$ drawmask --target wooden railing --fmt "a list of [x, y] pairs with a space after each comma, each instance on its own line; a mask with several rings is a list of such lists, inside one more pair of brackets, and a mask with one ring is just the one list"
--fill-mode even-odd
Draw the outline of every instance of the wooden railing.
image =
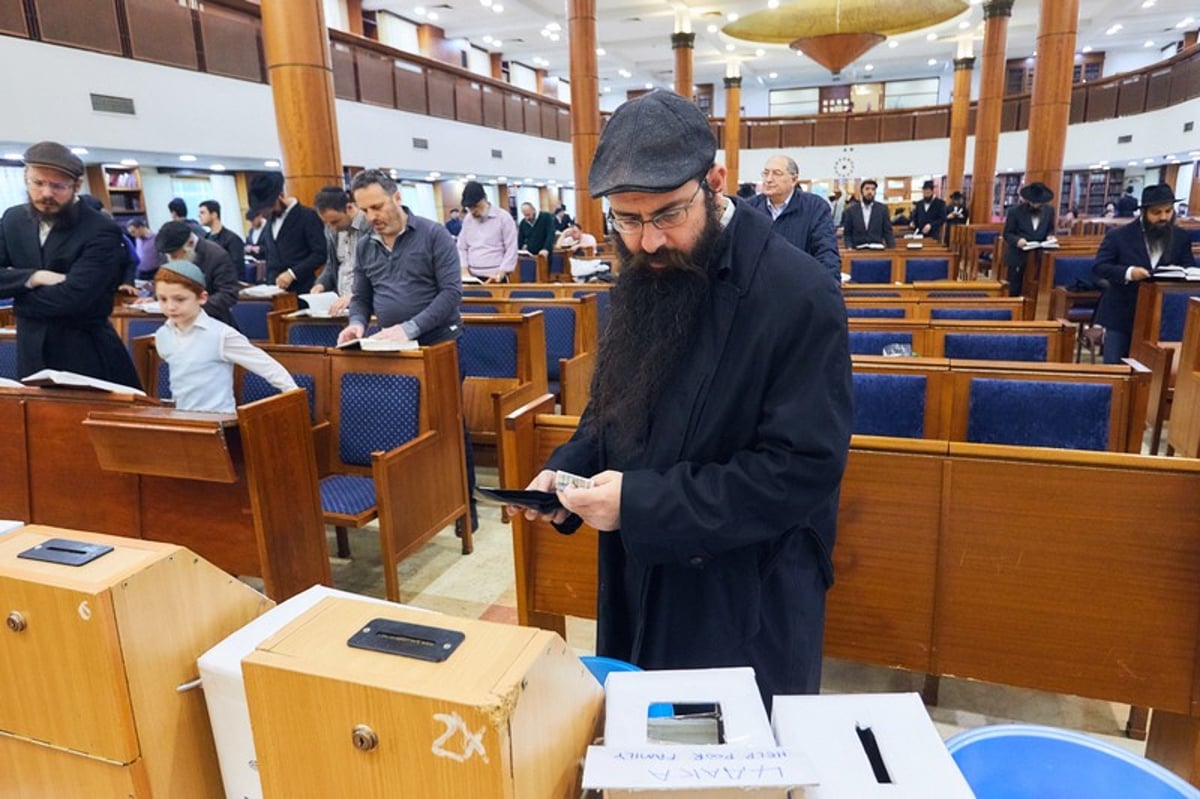
[[[0, 3], [0, 33], [258, 82], [266, 82], [259, 5], [242, 0], [208, 0], [197, 10], [158, 0], [11, 0]], [[446, 63], [394, 49], [361, 36], [330, 30], [330, 40], [336, 96], [340, 98], [561, 141], [570, 141], [570, 105]], [[795, 117], [743, 118], [740, 133], [741, 148], [763, 149], [864, 144], [949, 138], [950, 105], [939, 105], [908, 110]], [[1093, 122], [1155, 111], [1200, 96], [1200, 47], [1194, 46], [1147, 68], [1073, 86], [1069, 123]], [[1028, 129], [1030, 95], [1007, 96], [1002, 103], [1001, 132]], [[718, 141], [723, 141], [723, 120], [714, 118], [711, 124]], [[967, 130], [974, 131], [976, 108], [972, 103]]]

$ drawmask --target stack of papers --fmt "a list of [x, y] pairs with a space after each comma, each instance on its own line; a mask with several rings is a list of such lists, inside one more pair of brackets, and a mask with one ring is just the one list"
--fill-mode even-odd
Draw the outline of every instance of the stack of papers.
[[316, 318], [327, 318], [331, 316], [330, 309], [334, 302], [338, 299], [338, 295], [332, 292], [323, 292], [319, 293], [308, 293], [299, 295], [299, 299], [308, 304], [308, 316]]
[[248, 298], [268, 298], [285, 292], [285, 290], [274, 285], [266, 284], [261, 284], [242, 289], [239, 293], [240, 296]]

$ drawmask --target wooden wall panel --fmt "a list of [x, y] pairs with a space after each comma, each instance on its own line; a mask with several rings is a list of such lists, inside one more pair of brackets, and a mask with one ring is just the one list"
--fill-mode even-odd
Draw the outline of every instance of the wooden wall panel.
[[723, 142], [723, 123], [720, 121], [712, 120], [710, 119], [709, 125], [711, 133], [718, 144], [718, 147], [721, 147]]
[[1147, 81], [1146, 104], [1145, 111], [1149, 112], [1167, 107], [1170, 101], [1171, 85], [1171, 70], [1164, 69], [1150, 73]]
[[852, 144], [878, 143], [880, 139], [880, 116], [876, 114], [852, 115], [846, 119], [846, 142]]
[[541, 104], [539, 101], [526, 98], [524, 104], [524, 132], [531, 135], [538, 136], [542, 136], [541, 125]]
[[564, 142], [570, 142], [571, 138], [571, 115], [568, 109], [557, 109], [558, 129], [558, 140]]
[[202, 38], [205, 56], [206, 70], [210, 73], [265, 83], [265, 72], [260, 44], [261, 40], [261, 24], [258, 19], [225, 11], [217, 7], [209, 6], [200, 15]]
[[457, 76], [455, 80], [455, 117], [458, 121], [470, 124], [482, 125], [483, 119], [481, 84], [477, 81]]
[[503, 102], [504, 106], [504, 128], [509, 131], [518, 132], [524, 132], [524, 100], [521, 95], [511, 92], [504, 92]]
[[977, 119], [978, 109], [976, 104], [973, 104], [968, 113], [968, 135], [974, 136], [975, 132]]
[[393, 81], [393, 60], [365, 50], [357, 50], [356, 55], [357, 70], [360, 98], [362, 102], [392, 108], [395, 103], [395, 89]]
[[882, 117], [880, 128], [880, 141], [888, 142], [895, 141], [911, 141], [914, 137], [914, 129], [915, 117], [911, 114], [889, 114]]
[[37, 5], [37, 15], [43, 41], [121, 55], [122, 49], [117, 21], [115, 0], [52, 0], [52, 2], [42, 2]]
[[950, 110], [943, 109], [929, 112], [919, 112], [914, 115], [914, 139], [950, 138]]
[[485, 84], [482, 88], [482, 117], [484, 125], [492, 128], [503, 129], [504, 125], [504, 99], [500, 90]]
[[1099, 85], [1093, 85], [1088, 88], [1088, 98], [1085, 116], [1088, 122], [1110, 119], [1116, 116], [1118, 97], [1118, 86], [1114, 83]]
[[1173, 69], [1171, 85], [1171, 105], [1184, 102], [1200, 95], [1200, 53], [1183, 63], [1178, 65]]
[[828, 118], [819, 118], [815, 121], [813, 142], [814, 146], [829, 146], [844, 145], [846, 141], [846, 121], [843, 115], [828, 115]]
[[164, 3], [159, 0], [125, 0], [133, 58], [191, 69], [198, 69], [198, 64], [191, 10], [176, 3]]
[[815, 124], [811, 122], [780, 123], [780, 138], [782, 147], [805, 147], [812, 146], [813, 142]]
[[332, 43], [331, 48], [331, 58], [333, 71], [335, 96], [342, 99], [357, 100], [357, 80], [356, 76], [354, 52], [349, 46], [339, 43]]
[[426, 91], [426, 71], [424, 67], [400, 61], [394, 61], [392, 67], [395, 92], [395, 108], [421, 114], [428, 114], [429, 110]]
[[455, 103], [454, 99], [455, 77], [450, 74], [431, 69], [426, 74], [426, 81], [429, 110], [431, 116], [451, 119], [455, 119]]
[[1123, 117], [1142, 113], [1145, 107], [1147, 83], [1144, 75], [1136, 75], [1118, 83], [1117, 116]]
[[28, 37], [28, 27], [26, 22], [22, 0], [0, 0], [0, 32], [23, 37]]
[[1001, 116], [1001, 132], [1010, 132], [1018, 130], [1019, 114], [1019, 102], [1018, 98], [1006, 98], [1002, 101]]
[[768, 123], [748, 126], [749, 144], [750, 149], [778, 149], [780, 145], [780, 123]]
[[1085, 121], [1085, 116], [1087, 96], [1087, 87], [1084, 85], [1076, 85], [1072, 90], [1070, 111], [1069, 114], [1069, 124], [1077, 124]]
[[542, 135], [547, 138], [553, 138], [557, 139], [558, 133], [558, 107], [547, 103], [542, 103], [541, 108], [541, 123]]

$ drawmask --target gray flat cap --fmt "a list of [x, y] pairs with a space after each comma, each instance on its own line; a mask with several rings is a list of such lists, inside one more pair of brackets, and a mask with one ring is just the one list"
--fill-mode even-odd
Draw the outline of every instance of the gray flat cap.
[[707, 119], [695, 104], [672, 92], [656, 90], [619, 106], [604, 128], [589, 173], [589, 191], [593, 198], [621, 192], [663, 193], [675, 190], [688, 181], [702, 175], [713, 163], [717, 146]]
[[85, 166], [82, 160], [62, 144], [50, 141], [42, 141], [31, 146], [24, 152], [23, 161], [28, 166], [37, 166], [55, 169], [77, 179], [85, 173]]

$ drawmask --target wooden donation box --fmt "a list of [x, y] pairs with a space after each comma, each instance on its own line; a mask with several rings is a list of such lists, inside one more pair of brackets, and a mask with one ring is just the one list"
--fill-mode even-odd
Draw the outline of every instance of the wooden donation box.
[[0, 796], [45, 799], [151, 798], [156, 799], [210, 799], [221, 794], [221, 777], [202, 693], [196, 685], [196, 657], [268, 608], [271, 601], [185, 549], [176, 545], [31, 525], [0, 536], [0, 610], [7, 623], [0, 631]]
[[537, 629], [457, 618], [399, 606], [385, 607], [356, 600], [328, 597], [263, 643], [242, 664], [263, 793], [266, 799], [326, 799], [333, 796], [442, 798], [575, 799], [579, 796], [579, 765], [596, 730], [603, 703], [603, 690], [557, 634]]

